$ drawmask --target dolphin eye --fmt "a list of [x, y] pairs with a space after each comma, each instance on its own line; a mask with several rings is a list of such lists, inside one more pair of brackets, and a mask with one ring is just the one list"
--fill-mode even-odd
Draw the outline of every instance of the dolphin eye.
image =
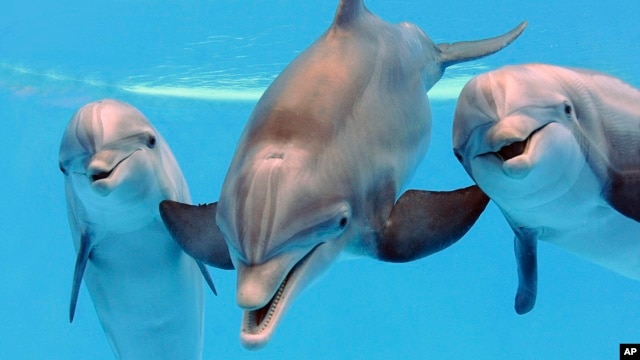
[[149, 135], [149, 137], [147, 141], [147, 146], [152, 149], [155, 147], [156, 143], [156, 137], [152, 135]]
[[564, 107], [564, 111], [566, 115], [571, 115], [572, 113], [572, 109], [571, 105], [567, 104], [565, 104]]
[[348, 222], [348, 218], [345, 216], [344, 216], [340, 219], [339, 224], [340, 229], [344, 229], [347, 226]]
[[67, 171], [66, 170], [62, 164], [59, 164], [59, 168], [61, 172], [65, 175], [67, 175]]

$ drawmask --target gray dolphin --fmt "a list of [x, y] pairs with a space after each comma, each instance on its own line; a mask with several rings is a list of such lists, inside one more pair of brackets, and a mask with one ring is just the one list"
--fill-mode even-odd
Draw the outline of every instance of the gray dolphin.
[[73, 321], [77, 299], [83, 277], [112, 350], [117, 358], [132, 359], [199, 359], [202, 353], [204, 300], [201, 271], [213, 287], [203, 264], [198, 264], [180, 249], [168, 233], [160, 218], [158, 203], [165, 199], [190, 202], [188, 189], [179, 167], [167, 144], [142, 114], [130, 105], [113, 100], [103, 100], [88, 104], [79, 109], [69, 122], [60, 144], [60, 168], [64, 175], [68, 215], [77, 257], [73, 281], [69, 319]]
[[411, 261], [444, 249], [465, 234], [486, 206], [488, 199], [476, 186], [451, 192], [407, 191], [398, 199], [401, 189], [425, 154], [430, 140], [431, 116], [426, 92], [439, 80], [447, 66], [487, 55], [499, 50], [519, 36], [527, 24], [523, 23], [504, 35], [483, 41], [436, 45], [416, 26], [408, 23], [395, 25], [385, 22], [368, 11], [361, 1], [341, 1], [332, 25], [318, 40], [289, 64], [264, 93], [248, 121], [225, 179], [218, 203], [196, 207], [166, 201], [161, 204], [161, 214], [170, 232], [187, 253], [213, 266], [227, 266], [230, 258], [237, 271], [237, 304], [245, 310], [240, 339], [247, 348], [259, 348], [267, 343], [282, 315], [295, 296], [329, 266], [344, 251], [388, 261]]
[[640, 281], [640, 91], [609, 75], [580, 69], [571, 69], [541, 64], [528, 64], [502, 68], [476, 77], [465, 86], [460, 96], [455, 115], [453, 137], [454, 150], [468, 173], [499, 207], [515, 232], [515, 249], [518, 262], [519, 283], [515, 306], [518, 313], [527, 313], [535, 305], [537, 282], [536, 244], [538, 240], [547, 241], [623, 275]]

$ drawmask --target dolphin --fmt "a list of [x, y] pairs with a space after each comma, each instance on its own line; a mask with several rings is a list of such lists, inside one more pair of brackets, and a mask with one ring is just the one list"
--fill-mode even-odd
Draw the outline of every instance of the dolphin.
[[444, 249], [464, 235], [484, 209], [489, 200], [476, 186], [449, 192], [408, 190], [400, 196], [401, 189], [425, 154], [430, 140], [431, 116], [426, 92], [439, 80], [447, 66], [481, 57], [496, 52], [518, 37], [525, 27], [524, 22], [503, 36], [480, 41], [436, 45], [417, 26], [407, 23], [389, 24], [368, 11], [361, 0], [342, 0], [339, 5], [332, 25], [319, 39], [289, 64], [264, 93], [248, 120], [227, 173], [218, 203], [192, 207], [167, 200], [161, 203], [160, 212], [170, 232], [187, 253], [210, 265], [219, 267], [231, 261], [237, 272], [237, 304], [245, 311], [240, 333], [242, 345], [251, 350], [267, 345], [283, 314], [294, 298], [343, 253], [372, 257], [384, 261], [401, 262], [414, 260]]
[[60, 169], [64, 175], [68, 216], [77, 257], [74, 274], [70, 307], [70, 321], [73, 321], [80, 285], [83, 277], [98, 316], [115, 356], [124, 359], [200, 359], [202, 352], [204, 299], [201, 270], [210, 286], [214, 286], [205, 267], [186, 255], [169, 235], [160, 218], [158, 203], [165, 198], [190, 203], [189, 191], [180, 169], [168, 145], [142, 114], [132, 106], [115, 100], [106, 99], [87, 104], [78, 110], [67, 125], [60, 146]]
[[506, 67], [474, 77], [463, 89], [457, 105], [453, 127], [453, 142], [454, 152], [468, 173], [485, 193], [497, 204], [515, 233], [515, 250], [518, 264], [519, 284], [514, 307], [519, 314], [527, 313], [534, 307], [537, 287], [537, 239], [552, 243], [604, 267], [640, 281], [640, 116], [640, 91], [612, 76], [583, 69], [570, 69], [541, 63]]

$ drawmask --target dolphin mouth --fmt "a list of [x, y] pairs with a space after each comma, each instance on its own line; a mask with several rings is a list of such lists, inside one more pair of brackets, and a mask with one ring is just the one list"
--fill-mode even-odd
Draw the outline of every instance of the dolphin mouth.
[[525, 140], [515, 141], [501, 147], [498, 151], [494, 152], [494, 153], [502, 162], [506, 162], [512, 159], [522, 155], [528, 150], [532, 137], [537, 133], [543, 129], [547, 125], [545, 125], [533, 131]]
[[108, 171], [99, 172], [90, 176], [92, 182], [94, 182], [105, 179], [109, 177], [113, 171], [113, 169], [112, 169]]
[[289, 296], [292, 292], [297, 280], [297, 273], [322, 243], [317, 245], [297, 263], [289, 272], [269, 302], [263, 308], [252, 310], [245, 310], [243, 316], [241, 332], [241, 339], [243, 346], [249, 349], [258, 349], [263, 347], [268, 343], [275, 328], [285, 310], [288, 304]]
[[257, 310], [245, 311], [244, 315], [242, 332], [247, 334], [256, 335], [265, 331], [270, 325], [274, 315], [277, 309], [285, 289], [293, 271], [289, 272], [271, 300], [263, 307]]
[[521, 155], [525, 152], [528, 146], [530, 137], [522, 141], [518, 141], [502, 147], [499, 151], [495, 152], [495, 153], [500, 160], [504, 162]]
[[89, 176], [90, 179], [92, 183], [94, 183], [103, 180], [108, 179], [118, 167], [121, 164], [135, 153], [135, 151], [134, 151], [117, 162], [111, 169], [101, 170], [95, 172]]

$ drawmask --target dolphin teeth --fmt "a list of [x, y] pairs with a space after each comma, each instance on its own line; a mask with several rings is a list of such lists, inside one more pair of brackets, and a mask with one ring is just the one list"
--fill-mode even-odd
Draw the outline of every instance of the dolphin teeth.
[[265, 330], [269, 325], [287, 284], [291, 273], [290, 271], [269, 303], [262, 308], [251, 311], [247, 311], [247, 315], [243, 332], [254, 334], [258, 334]]
[[512, 143], [508, 145], [502, 147], [496, 154], [503, 162], [511, 159], [518, 156], [522, 155], [526, 149], [528, 143], [528, 139]]
[[[306, 263], [318, 247], [319, 247], [325, 243], [318, 244], [307, 254], [290, 270], [270, 301], [263, 307], [259, 309], [250, 311], [246, 310], [244, 313], [241, 333], [252, 335], [257, 335], [262, 334], [269, 329], [273, 321], [278, 319], [281, 314], [278, 314], [280, 305], [284, 299], [286, 303], [286, 296], [283, 300], [283, 296], [288, 285], [290, 285], [291, 279], [295, 272]], [[291, 286], [295, 286], [295, 279], [294, 282]]]

